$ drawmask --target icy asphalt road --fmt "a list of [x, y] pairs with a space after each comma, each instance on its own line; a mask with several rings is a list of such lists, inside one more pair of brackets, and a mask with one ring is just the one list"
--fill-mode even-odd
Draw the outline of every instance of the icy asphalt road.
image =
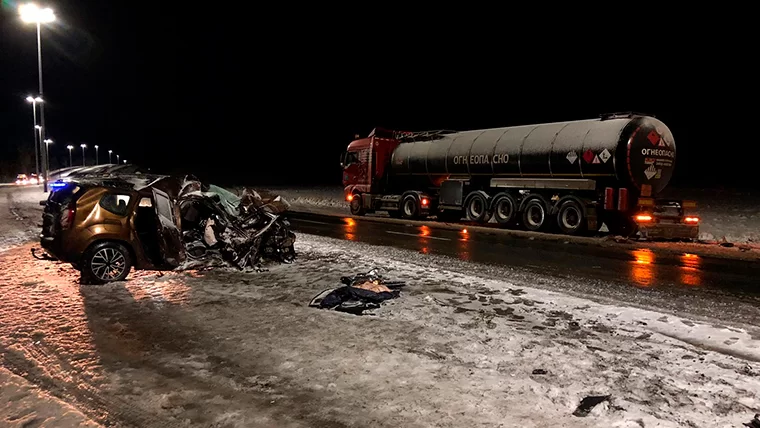
[[760, 325], [760, 262], [714, 258], [687, 253], [660, 253], [645, 249], [627, 250], [512, 237], [492, 234], [433, 229], [424, 225], [417, 226], [303, 213], [290, 213], [289, 217], [296, 230], [306, 233], [346, 240], [406, 249], [425, 254], [444, 255], [461, 261], [458, 268], [497, 278], [512, 277], [521, 273], [543, 275], [557, 279], [573, 279], [574, 281], [551, 281], [559, 290], [599, 300], [624, 302], [632, 305], [660, 308], [674, 312], [701, 316], [726, 322], [755, 326]]
[[[34, 260], [29, 252], [39, 217], [38, 193], [0, 191], [0, 236], [6, 251], [0, 250], [0, 365], [68, 403], [103, 425], [133, 427], [516, 427], [738, 427], [760, 409], [760, 340], [755, 332], [690, 317], [597, 303], [544, 289], [596, 291], [614, 301], [617, 288], [585, 280], [477, 264], [457, 258], [303, 234], [299, 235], [296, 264], [271, 266], [269, 272], [249, 273], [221, 269], [203, 272], [132, 273], [128, 281], [102, 286], [80, 286], [77, 273], [67, 265]], [[360, 317], [308, 308], [306, 303], [321, 290], [337, 285], [339, 276], [367, 270], [375, 265], [386, 267], [391, 277], [409, 282], [400, 299], [389, 302], [372, 316]], [[0, 414], [0, 426], [22, 426], [27, 421], [53, 417], [54, 408], [24, 405], [11, 390]], [[612, 395], [586, 418], [571, 415], [583, 396]], [[648, 288], [627, 288], [649, 296]]]

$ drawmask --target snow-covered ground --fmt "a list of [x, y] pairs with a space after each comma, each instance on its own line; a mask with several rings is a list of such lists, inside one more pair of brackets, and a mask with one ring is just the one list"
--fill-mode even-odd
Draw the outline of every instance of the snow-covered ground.
[[[404, 250], [300, 234], [297, 243], [298, 259], [293, 265], [272, 265], [267, 272], [247, 273], [228, 269], [157, 274], [150, 272], [133, 273], [129, 281], [102, 286], [79, 286], [76, 273], [69, 266], [32, 259], [28, 244], [0, 253], [0, 364], [74, 406], [103, 425], [219, 427], [463, 427], [739, 427], [760, 410], [760, 332], [728, 323], [677, 316], [654, 309], [639, 309], [572, 296], [544, 288], [558, 279], [535, 274], [507, 275], [497, 279], [483, 276], [477, 264], [464, 273], [453, 260]], [[365, 271], [379, 265], [388, 277], [408, 282], [400, 298], [387, 302], [371, 316], [361, 317], [307, 307], [308, 302], [321, 291], [338, 285], [340, 276]], [[61, 403], [38, 396], [36, 414], [62, 417], [67, 411]], [[585, 416], [572, 415], [584, 396], [610, 396]], [[34, 219], [32, 200], [23, 204], [18, 197], [10, 205], [0, 200], [0, 221], [12, 206]], [[4, 232], [32, 228], [32, 223], [20, 219]], [[17, 387], [2, 382], [0, 399]]]
[[[698, 212], [702, 221], [700, 227], [700, 239], [706, 241], [725, 241], [735, 243], [760, 245], [760, 191], [711, 189], [675, 189], [665, 196], [697, 201], [698, 207]], [[269, 187], [270, 190], [282, 195], [297, 207], [315, 207], [324, 208], [347, 214], [349, 211], [340, 187], [324, 187], [306, 188], [284, 187]]]

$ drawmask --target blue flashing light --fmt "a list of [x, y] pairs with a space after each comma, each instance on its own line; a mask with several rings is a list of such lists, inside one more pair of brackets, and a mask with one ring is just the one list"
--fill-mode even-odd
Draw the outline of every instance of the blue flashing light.
[[66, 183], [61, 181], [58, 181], [50, 183], [50, 187], [54, 189], [59, 189], [64, 187], [68, 184]]

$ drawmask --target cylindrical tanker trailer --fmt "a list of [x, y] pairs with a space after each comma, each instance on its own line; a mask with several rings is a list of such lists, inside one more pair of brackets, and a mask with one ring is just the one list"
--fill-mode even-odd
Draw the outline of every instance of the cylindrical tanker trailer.
[[657, 198], [671, 179], [675, 166], [676, 148], [672, 133], [665, 124], [654, 117], [631, 113], [604, 115], [597, 119], [468, 131], [397, 132], [375, 129], [368, 138], [352, 141], [342, 159], [344, 189], [354, 215], [386, 210], [391, 216], [413, 219], [433, 215], [444, 221], [467, 220], [480, 223], [492, 221], [506, 227], [519, 227], [536, 231], [558, 228], [562, 233], [571, 234], [601, 231], [628, 234], [637, 231], [644, 237], [695, 238], [698, 233], [698, 218], [694, 215], [695, 203]]

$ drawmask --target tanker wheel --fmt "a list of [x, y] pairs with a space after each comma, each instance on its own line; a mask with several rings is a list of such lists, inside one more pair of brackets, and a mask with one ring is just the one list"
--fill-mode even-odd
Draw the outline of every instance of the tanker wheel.
[[586, 222], [581, 205], [576, 200], [568, 200], [561, 204], [557, 214], [557, 224], [559, 228], [564, 234], [575, 235], [580, 233], [585, 230]]
[[479, 192], [473, 192], [468, 197], [465, 206], [465, 213], [467, 220], [482, 223], [487, 223], [490, 217], [488, 201], [485, 195]]
[[367, 213], [363, 205], [362, 200], [361, 194], [354, 194], [350, 202], [350, 206], [351, 214], [357, 216], [362, 216]]
[[516, 222], [518, 215], [518, 207], [517, 202], [513, 196], [506, 193], [500, 193], [495, 196], [491, 206], [491, 210], [495, 219], [500, 225], [507, 226], [512, 226]]
[[402, 200], [401, 209], [401, 214], [403, 218], [408, 219], [416, 219], [419, 215], [420, 208], [419, 203], [417, 199], [414, 194], [410, 194], [405, 196]]
[[538, 198], [533, 198], [526, 202], [523, 208], [522, 221], [525, 228], [531, 231], [540, 231], [546, 229], [548, 222], [547, 207], [543, 200]]

